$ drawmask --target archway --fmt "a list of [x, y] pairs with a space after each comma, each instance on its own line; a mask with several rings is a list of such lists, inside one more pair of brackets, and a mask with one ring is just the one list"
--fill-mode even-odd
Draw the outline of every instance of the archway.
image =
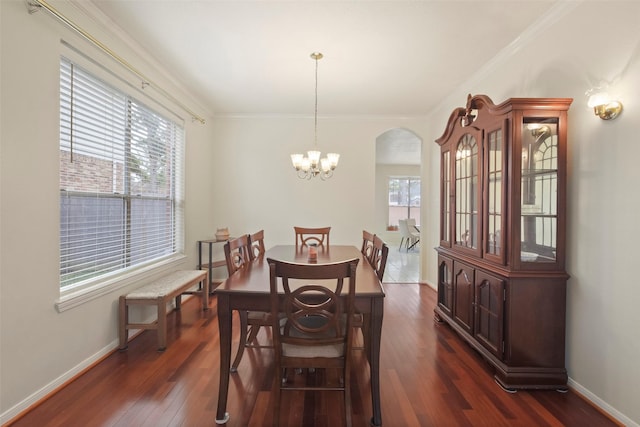
[[[393, 227], [398, 225], [398, 219], [410, 217], [416, 218], [418, 226], [420, 222], [420, 206], [421, 196], [419, 188], [422, 175], [421, 166], [421, 153], [422, 139], [413, 131], [403, 128], [394, 128], [386, 131], [376, 138], [376, 163], [375, 202], [375, 232], [383, 237], [390, 247], [390, 257], [388, 261], [388, 273], [385, 271], [385, 281], [402, 282], [419, 282], [419, 245], [409, 253], [400, 250], [401, 237], [399, 231]], [[402, 190], [397, 189], [402, 186]]]

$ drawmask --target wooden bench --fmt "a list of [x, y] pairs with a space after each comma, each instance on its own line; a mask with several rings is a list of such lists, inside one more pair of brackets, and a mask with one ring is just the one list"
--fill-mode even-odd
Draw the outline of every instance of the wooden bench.
[[[203, 310], [208, 310], [209, 296], [209, 279], [207, 270], [188, 270], [173, 272], [157, 280], [143, 286], [119, 298], [119, 348], [122, 352], [128, 348], [128, 329], [157, 329], [158, 341], [158, 351], [164, 351], [166, 347], [167, 327], [167, 304], [175, 297], [176, 310], [181, 309], [181, 295], [186, 294], [201, 294]], [[150, 323], [129, 323], [129, 305], [155, 305], [157, 309], [157, 321]], [[189, 290], [198, 283], [202, 284], [198, 290]]]

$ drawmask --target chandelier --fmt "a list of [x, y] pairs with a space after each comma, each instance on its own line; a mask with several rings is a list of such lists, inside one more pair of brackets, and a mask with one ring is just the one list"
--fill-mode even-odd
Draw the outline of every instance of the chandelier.
[[306, 157], [302, 154], [291, 154], [292, 163], [297, 172], [299, 179], [309, 179], [318, 176], [323, 180], [330, 178], [333, 174], [333, 172], [337, 166], [340, 154], [334, 153], [328, 153], [326, 157], [321, 158], [321, 152], [317, 150], [317, 109], [318, 101], [318, 61], [323, 57], [323, 53], [315, 52], [309, 56], [316, 61], [315, 68], [315, 100], [314, 143], [314, 150], [308, 151]]

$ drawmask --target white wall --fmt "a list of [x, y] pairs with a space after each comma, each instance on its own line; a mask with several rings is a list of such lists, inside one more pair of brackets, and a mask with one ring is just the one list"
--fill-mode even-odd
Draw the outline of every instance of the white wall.
[[[640, 3], [634, 2], [558, 2], [556, 12], [531, 33], [526, 34], [488, 69], [480, 70], [476, 79], [465, 84], [441, 104], [442, 108], [430, 117], [430, 122], [441, 124], [435, 133], [422, 135], [427, 142], [439, 137], [452, 110], [465, 104], [467, 94], [488, 94], [497, 104], [510, 97], [572, 97], [574, 101], [569, 111], [568, 238], [567, 270], [571, 277], [568, 283], [566, 364], [571, 385], [629, 426], [640, 424], [640, 408], [637, 388], [640, 378], [637, 362], [640, 358], [640, 342], [638, 336], [640, 289], [636, 277], [637, 247], [640, 231], [637, 213], [640, 209], [640, 200], [638, 196], [640, 147], [638, 140], [640, 78]], [[619, 118], [610, 122], [601, 121], [586, 105], [585, 92], [602, 80], [613, 81], [612, 92], [620, 94], [625, 110]], [[427, 190], [431, 206], [438, 206], [437, 169], [438, 144], [424, 144], [423, 149], [432, 150], [428, 160], [432, 186]], [[436, 277], [435, 256], [432, 252], [426, 275], [432, 280]], [[430, 230], [438, 230], [438, 215], [429, 215]], [[424, 246], [436, 247], [438, 243], [437, 233], [426, 237], [431, 243]], [[615, 35], [612, 40], [604, 34]]]
[[[31, 15], [27, 13], [26, 2], [2, 0], [0, 4], [1, 57], [0, 154], [1, 215], [0, 226], [0, 423], [3, 423], [87, 366], [117, 346], [117, 298], [126, 288], [90, 301], [78, 307], [58, 314], [53, 303], [59, 298], [58, 257], [59, 226], [58, 175], [59, 81], [60, 39], [64, 38], [92, 55], [98, 51], [68, 31], [52, 17], [43, 11]], [[186, 258], [181, 268], [194, 268], [196, 264], [196, 239], [214, 226], [210, 213], [212, 201], [208, 189], [211, 180], [209, 163], [214, 148], [211, 124], [193, 123], [186, 113], [176, 110], [184, 114], [187, 143], [186, 156], [188, 167], [186, 173]], [[134, 63], [175, 95], [180, 96], [180, 91], [127, 49], [94, 26], [92, 32], [120, 54], [135, 59]], [[88, 20], [67, 4], [60, 3], [75, 20], [90, 24]], [[182, 101], [188, 105], [192, 102], [182, 96]]]
[[264, 227], [266, 245], [291, 244], [294, 238], [293, 226], [332, 226], [331, 243], [361, 245], [362, 229], [374, 229], [376, 225], [374, 213], [375, 189], [375, 138], [391, 127], [409, 127], [419, 132], [425, 130], [422, 121], [401, 119], [380, 119], [355, 117], [337, 118], [320, 116], [318, 120], [319, 148], [322, 152], [337, 151], [342, 157], [333, 177], [325, 182], [317, 178], [310, 181], [297, 179], [288, 154], [307, 151], [313, 142], [313, 117], [279, 117], [259, 118], [251, 117], [219, 118], [215, 120], [216, 155], [213, 181], [209, 190], [219, 202], [214, 204], [212, 214], [220, 226], [229, 226], [231, 234], [251, 232]]
[[[568, 262], [567, 367], [572, 385], [629, 426], [640, 422], [636, 385], [640, 383], [640, 345], [635, 328], [640, 322], [640, 290], [633, 279], [635, 246], [640, 234], [637, 219], [640, 146], [635, 131], [640, 121], [637, 98], [640, 93], [640, 2], [558, 2], [559, 12], [522, 37], [514, 47], [443, 102], [440, 109], [427, 119], [320, 118], [318, 125], [320, 150], [337, 150], [342, 156], [335, 177], [326, 182], [297, 180], [287, 154], [307, 149], [312, 140], [313, 118], [282, 117], [258, 118], [216, 118], [203, 125], [187, 121], [187, 266], [195, 266], [196, 239], [213, 236], [216, 227], [229, 226], [232, 234], [264, 228], [268, 245], [292, 242], [292, 225], [331, 225], [334, 243], [360, 243], [362, 228], [374, 228], [375, 137], [392, 127], [412, 129], [423, 141], [423, 206], [433, 207], [422, 211], [423, 281], [436, 283], [435, 251], [425, 250], [437, 246], [439, 154], [435, 139], [440, 136], [451, 110], [465, 103], [467, 93], [485, 93], [498, 103], [509, 97], [575, 97], [569, 116], [569, 169]], [[0, 324], [0, 412], [3, 422], [90, 362], [116, 347], [116, 294], [109, 294], [61, 314], [52, 307], [58, 295], [58, 214], [57, 137], [59, 37], [73, 38], [59, 23], [42, 12], [29, 16], [23, 0], [1, 0], [1, 113]], [[611, 122], [600, 121], [586, 106], [585, 91], [602, 79], [613, 79], [626, 107], [622, 116]], [[76, 13], [77, 18], [120, 52], [129, 52], [126, 46], [96, 26], [95, 22]], [[153, 71], [161, 67], [150, 67], [134, 54], [132, 61]], [[613, 27], [619, 34], [615, 40], [606, 39]], [[604, 33], [593, 29], [606, 22]]]

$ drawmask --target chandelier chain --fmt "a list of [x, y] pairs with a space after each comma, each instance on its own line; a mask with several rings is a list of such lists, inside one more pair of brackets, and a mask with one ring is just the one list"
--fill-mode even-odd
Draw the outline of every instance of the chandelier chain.
[[317, 119], [318, 113], [318, 62], [319, 58], [317, 56], [315, 59], [315, 98], [314, 121], [314, 143], [317, 148], [317, 125], [318, 117]]
[[301, 154], [291, 154], [291, 160], [299, 178], [304, 179], [309, 179], [318, 176], [323, 180], [330, 178], [338, 163], [340, 154], [336, 153], [328, 153], [326, 157], [322, 158], [318, 146], [317, 141], [318, 137], [317, 133], [318, 123], [318, 60], [324, 56], [319, 52], [313, 52], [310, 57], [315, 60], [315, 74], [314, 127], [314, 143], [313, 150], [308, 152], [308, 157]]

